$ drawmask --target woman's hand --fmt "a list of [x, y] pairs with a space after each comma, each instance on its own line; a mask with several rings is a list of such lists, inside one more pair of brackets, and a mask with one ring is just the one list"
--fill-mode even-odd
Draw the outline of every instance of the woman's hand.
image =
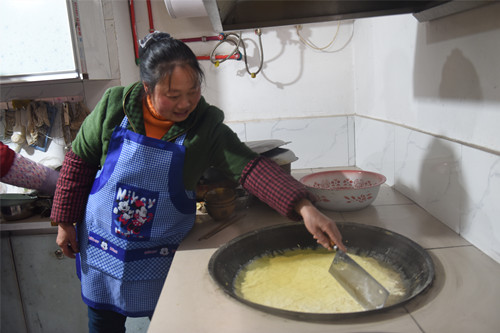
[[317, 241], [321, 245], [326, 248], [331, 249], [333, 245], [337, 245], [342, 251], [346, 251], [346, 248], [342, 242], [342, 236], [339, 231], [336, 224], [333, 220], [322, 213], [307, 199], [301, 199], [296, 206], [296, 210], [303, 218], [305, 226]]
[[60, 223], [62, 224], [58, 224], [58, 234], [56, 240], [57, 245], [58, 245], [66, 256], [70, 258], [75, 258], [75, 253], [79, 252], [78, 244], [76, 238], [76, 231], [75, 227], [71, 224], [64, 224]]

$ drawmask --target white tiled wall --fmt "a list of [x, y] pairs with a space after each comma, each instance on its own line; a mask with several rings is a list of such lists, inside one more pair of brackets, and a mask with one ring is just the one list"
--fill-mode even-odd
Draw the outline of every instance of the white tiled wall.
[[460, 178], [463, 198], [462, 197], [460, 210], [461, 214], [460, 227], [460, 231], [461, 235], [495, 260], [500, 262], [500, 156], [492, 154], [468, 147], [462, 147], [462, 170]]
[[290, 143], [283, 147], [292, 150], [298, 158], [291, 166], [295, 169], [342, 166], [354, 165], [355, 158], [353, 146], [354, 128], [353, 116], [334, 116], [332, 117], [302, 118], [275, 120], [268, 120], [239, 123], [227, 123], [238, 135], [242, 141], [250, 141], [270, 139], [279, 139]]
[[373, 121], [369, 119], [359, 117], [355, 117], [355, 137], [356, 165], [364, 170], [382, 173], [387, 178], [386, 183], [391, 186], [394, 185], [394, 165], [395, 133], [394, 126], [384, 122]]
[[411, 199], [495, 260], [500, 262], [500, 156], [400, 126], [367, 118], [357, 116], [355, 119], [356, 165], [362, 169], [380, 172], [388, 178], [387, 183]]
[[395, 127], [395, 188], [413, 200], [455, 231], [459, 232], [461, 190], [459, 185], [461, 152], [461, 145], [449, 141], [401, 127]]

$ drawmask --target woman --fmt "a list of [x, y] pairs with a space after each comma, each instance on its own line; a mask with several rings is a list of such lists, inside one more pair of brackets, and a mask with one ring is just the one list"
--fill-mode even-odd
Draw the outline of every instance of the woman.
[[[319, 243], [328, 248], [333, 242], [343, 248], [340, 234], [334, 222], [316, 209], [309, 199], [309, 193], [303, 186], [274, 163], [254, 153], [224, 124], [222, 111], [208, 104], [201, 95], [201, 86], [204, 75], [193, 52], [183, 43], [165, 33], [155, 32], [147, 36], [141, 43], [140, 82], [127, 87], [110, 88], [84, 123], [63, 163], [51, 217], [59, 225], [57, 243], [68, 257], [76, 257], [84, 302], [89, 306], [89, 327], [91, 331], [122, 331], [126, 316], [140, 317], [152, 315], [176, 248], [192, 227], [195, 219], [195, 189], [197, 181], [208, 167], [213, 166], [224, 171], [251, 193], [284, 215], [296, 220], [303, 218], [306, 226]], [[72, 223], [77, 223], [77, 233]]]

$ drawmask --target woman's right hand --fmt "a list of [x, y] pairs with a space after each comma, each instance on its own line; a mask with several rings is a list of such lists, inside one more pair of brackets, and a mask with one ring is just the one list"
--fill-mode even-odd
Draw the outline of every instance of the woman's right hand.
[[342, 236], [335, 222], [330, 218], [319, 211], [312, 203], [312, 202], [306, 199], [303, 199], [297, 203], [296, 210], [303, 218], [305, 226], [317, 241], [319, 244], [328, 249], [332, 249], [332, 245], [337, 245], [342, 251], [346, 251], [346, 248], [342, 241]]
[[64, 224], [60, 223], [62, 224], [58, 224], [58, 234], [56, 240], [57, 245], [58, 245], [66, 256], [70, 258], [75, 258], [75, 253], [79, 253], [79, 248], [78, 243], [76, 239], [76, 231], [75, 227], [71, 224]]

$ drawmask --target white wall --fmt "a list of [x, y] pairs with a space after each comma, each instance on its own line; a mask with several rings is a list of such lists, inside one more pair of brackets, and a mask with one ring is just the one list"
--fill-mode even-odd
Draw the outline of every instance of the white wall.
[[[246, 71], [244, 62], [229, 60], [216, 67], [209, 61], [201, 61], [206, 74], [206, 84], [204, 95], [208, 101], [224, 110], [228, 122], [239, 122], [260, 119], [297, 118], [353, 114], [353, 82], [351, 37], [353, 22], [346, 22], [341, 24], [335, 44], [325, 52], [319, 52], [306, 47], [300, 41], [293, 26], [262, 29], [262, 40], [264, 55], [264, 65], [262, 71], [252, 79]], [[154, 25], [156, 30], [167, 32], [177, 39], [218, 35], [213, 30], [208, 17], [171, 19], [163, 1], [152, 1]], [[120, 51], [120, 61], [123, 85], [138, 80], [138, 74], [131, 57], [133, 53], [127, 3], [114, 1], [113, 5]], [[337, 23], [330, 22], [320, 24], [304, 25], [301, 33], [319, 46], [327, 45], [332, 39], [337, 29]], [[244, 30], [242, 36], [246, 43], [249, 68], [253, 72], [258, 69], [259, 61], [258, 38], [253, 30]], [[135, 1], [138, 35], [142, 37], [148, 33], [149, 25], [145, 1]], [[188, 43], [197, 55], [209, 55], [217, 42]], [[217, 53], [225, 53], [233, 49], [227, 44], [217, 49]], [[128, 61], [122, 64], [122, 57]]]
[[495, 260], [500, 262], [500, 207], [498, 203], [500, 191], [500, 138], [497, 133], [500, 122], [500, 4], [496, 4], [426, 23], [419, 23], [409, 15], [355, 21], [354, 63], [356, 90], [355, 144], [356, 148], [356, 166], [380, 172], [387, 176], [388, 183], [407, 196]]
[[397, 123], [489, 150], [500, 152], [500, 141], [497, 133], [500, 122], [500, 19], [500, 2], [467, 12], [420, 24], [412, 15], [403, 15], [360, 20], [355, 21], [355, 48], [354, 52], [356, 92], [356, 114], [372, 117]]
[[[243, 61], [228, 60], [216, 67], [209, 61], [200, 61], [206, 73], [206, 83], [203, 93], [208, 102], [224, 110], [227, 124], [245, 141], [268, 139], [278, 139], [292, 142], [285, 147], [291, 149], [300, 159], [292, 164], [294, 168], [305, 168], [344, 165], [354, 165], [354, 125], [352, 115], [354, 111], [354, 80], [352, 47], [353, 21], [340, 23], [337, 37], [331, 47], [322, 52], [306, 47], [300, 41], [293, 26], [261, 29], [264, 58], [263, 70], [253, 79], [247, 72]], [[111, 1], [111, 9], [114, 16], [122, 86], [139, 80], [138, 68], [135, 64], [128, 4], [124, 1]], [[171, 19], [163, 1], [152, 1], [154, 29], [166, 32], [179, 39], [215, 35], [208, 17]], [[337, 22], [303, 25], [301, 35], [320, 47], [328, 45], [337, 32]], [[244, 30], [243, 35], [247, 49], [248, 62], [251, 73], [258, 69], [259, 61], [258, 39], [253, 30]], [[137, 36], [145, 36], [149, 30], [146, 1], [135, 1]], [[196, 55], [209, 55], [217, 42], [188, 43]], [[216, 53], [226, 54], [232, 50], [232, 45], [222, 45]]]

